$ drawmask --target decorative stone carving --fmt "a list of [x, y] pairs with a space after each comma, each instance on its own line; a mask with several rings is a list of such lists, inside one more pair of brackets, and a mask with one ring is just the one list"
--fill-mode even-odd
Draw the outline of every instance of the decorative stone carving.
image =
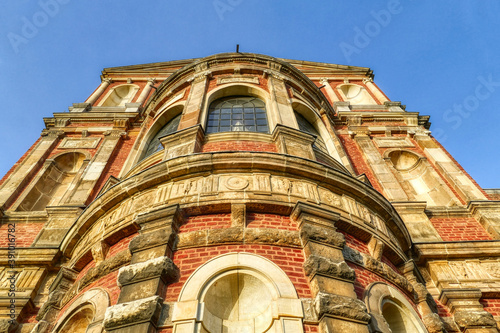
[[153, 296], [146, 298], [126, 303], [119, 304], [109, 307], [106, 311], [103, 323], [104, 328], [108, 331], [121, 327], [133, 325], [138, 323], [149, 322], [156, 323], [160, 315], [162, 308], [162, 299], [158, 296]]
[[344, 247], [345, 243], [344, 235], [333, 230], [324, 228], [317, 226], [309, 224], [304, 224], [300, 231], [300, 236], [302, 240], [303, 244], [305, 244], [309, 241], [313, 241], [327, 244], [331, 246], [336, 247], [340, 249]]
[[306, 275], [312, 278], [317, 274], [331, 277], [343, 280], [354, 281], [355, 277], [354, 270], [349, 267], [345, 262], [337, 262], [328, 258], [320, 256], [314, 255], [310, 255], [306, 260], [303, 265]]
[[315, 299], [315, 305], [319, 318], [325, 315], [329, 315], [342, 317], [368, 323], [370, 316], [367, 312], [366, 306], [363, 302], [353, 298], [319, 292]]
[[77, 148], [86, 149], [93, 149], [97, 147], [101, 139], [101, 138], [98, 137], [94, 138], [78, 138], [80, 139], [72, 138], [66, 138], [68, 137], [64, 138], [59, 146], [59, 148], [64, 149], [79, 149]]

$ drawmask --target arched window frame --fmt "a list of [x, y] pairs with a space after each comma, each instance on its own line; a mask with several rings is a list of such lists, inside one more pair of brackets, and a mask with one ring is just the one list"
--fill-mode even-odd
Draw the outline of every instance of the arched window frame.
[[174, 305], [172, 320], [174, 324], [173, 332], [198, 332], [202, 327], [204, 320], [210, 320], [204, 317], [193, 319], [193, 311], [203, 313], [204, 305], [201, 301], [208, 286], [221, 276], [235, 270], [248, 270], [254, 272], [256, 276], [260, 276], [268, 288], [272, 289], [273, 299], [279, 312], [281, 308], [287, 309], [286, 313], [277, 313], [279, 320], [274, 320], [273, 325], [277, 325], [284, 331], [283, 325], [295, 332], [303, 332], [302, 318], [304, 317], [301, 301], [298, 297], [294, 286], [286, 274], [275, 264], [266, 258], [253, 254], [241, 252], [239, 253], [229, 253], [211, 259], [193, 272], [184, 285], [179, 295], [178, 301]]
[[[208, 110], [208, 119], [206, 129], [207, 134], [227, 132], [256, 132], [269, 134], [269, 125], [265, 103], [259, 98], [251, 96], [230, 96], [218, 99], [211, 103]], [[238, 108], [235, 107], [234, 102], [241, 102], [242, 107], [239, 112], [235, 112]], [[222, 122], [226, 122], [224, 127]]]
[[[278, 122], [277, 114], [272, 109], [271, 99], [269, 93], [263, 89], [254, 85], [240, 83], [236, 84], [223, 85], [207, 93], [204, 100], [204, 106], [200, 121], [205, 132], [207, 131], [208, 116], [210, 105], [215, 101], [221, 98], [235, 96], [245, 96], [258, 98], [264, 102], [266, 111], [269, 132], [268, 134], [272, 133]], [[228, 133], [260, 133], [258, 132], [225, 132]], [[260, 134], [266, 134], [265, 132]]]
[[383, 315], [383, 308], [385, 303], [390, 302], [397, 305], [397, 306], [402, 312], [408, 320], [412, 323], [416, 330], [414, 333], [426, 333], [427, 331], [418, 314], [410, 303], [400, 291], [393, 287], [382, 282], [374, 282], [367, 287], [364, 293], [364, 301], [367, 307], [368, 312], [372, 317], [370, 324], [375, 331], [389, 332], [389, 326]]
[[105, 314], [106, 310], [110, 305], [110, 299], [107, 292], [100, 288], [93, 288], [78, 296], [64, 312], [54, 327], [52, 333], [65, 333], [62, 330], [71, 319], [81, 311], [89, 308], [93, 310], [94, 315], [92, 320], [88, 327], [101, 327]]
[[[82, 174], [91, 159], [91, 155], [88, 151], [80, 149], [72, 149], [55, 155], [45, 161], [42, 167], [31, 181], [28, 187], [26, 187], [14, 204], [8, 209], [13, 210], [19, 210], [21, 205], [23, 205], [24, 201], [31, 193], [35, 187], [40, 186], [43, 181], [43, 178], [46, 177], [52, 167], [57, 168], [56, 161], [61, 157], [68, 154], [77, 154], [82, 155], [83, 159], [81, 164], [78, 169], [68, 173], [61, 170], [61, 174], [70, 174], [74, 175], [70, 183], [65, 186], [64, 193], [57, 202], [48, 202], [47, 205], [56, 206], [66, 203], [73, 192], [76, 191], [78, 182], [80, 182]], [[38, 211], [31, 209], [27, 211]]]
[[97, 106], [103, 106], [113, 93], [116, 93], [115, 90], [121, 87], [130, 86], [131, 90], [128, 95], [126, 99], [123, 100], [117, 105], [115, 107], [123, 106], [127, 103], [131, 103], [137, 94], [137, 93], [140, 89], [140, 87], [134, 84], [127, 83], [114, 86], [102, 97]]

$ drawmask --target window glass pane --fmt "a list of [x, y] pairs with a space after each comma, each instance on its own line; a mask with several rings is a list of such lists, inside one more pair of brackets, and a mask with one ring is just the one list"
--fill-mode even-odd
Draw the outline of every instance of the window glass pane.
[[[210, 104], [207, 126], [207, 133], [230, 131], [249, 131], [268, 132], [267, 120], [267, 116], [265, 108], [265, 103], [261, 100], [255, 97], [239, 96], [218, 99]], [[219, 116], [221, 120], [217, 123]]]
[[179, 114], [162, 127], [155, 135], [151, 140], [147, 148], [143, 158], [145, 158], [163, 149], [163, 147], [160, 142], [160, 138], [173, 133], [178, 130], [177, 129], [181, 118], [181, 114]]

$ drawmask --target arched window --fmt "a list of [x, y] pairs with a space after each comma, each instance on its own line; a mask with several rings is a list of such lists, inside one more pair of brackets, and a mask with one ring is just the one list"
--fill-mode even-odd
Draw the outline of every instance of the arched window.
[[234, 131], [260, 132], [269, 133], [265, 104], [262, 100], [254, 97], [240, 96], [230, 96], [232, 97], [222, 98], [215, 101], [209, 107], [208, 119], [206, 133], [212, 133]]
[[319, 149], [324, 152], [328, 152], [327, 151], [326, 145], [321, 136], [314, 126], [305, 118], [299, 113], [296, 111], [294, 111], [295, 116], [299, 127], [299, 130], [313, 135], [316, 136], [316, 140], [313, 146]]
[[77, 152], [70, 152], [59, 155], [52, 160], [47, 160], [44, 166], [27, 190], [25, 195], [17, 209], [19, 211], [42, 211], [48, 206], [57, 205], [62, 203], [66, 191], [71, 188], [71, 184], [84, 164], [86, 157], [84, 154]]
[[372, 318], [370, 324], [373, 328], [377, 327], [383, 331], [390, 331], [394, 333], [404, 333], [408, 332], [421, 333], [427, 332], [423, 324], [418, 315], [406, 298], [398, 290], [393, 287], [381, 282], [376, 282], [369, 285], [365, 292], [364, 300], [368, 311]]
[[151, 140], [147, 147], [146, 151], [143, 157], [143, 159], [159, 151], [163, 150], [163, 147], [160, 142], [160, 138], [169, 134], [176, 132], [180, 122], [181, 114], [179, 114], [171, 120], [159, 130]]
[[106, 310], [110, 306], [110, 301], [107, 292], [99, 288], [94, 288], [85, 292], [76, 298], [65, 310], [51, 332], [56, 333], [68, 333], [102, 332], [102, 322], [104, 318]]
[[[172, 320], [174, 324], [173, 333], [186, 332], [188, 327], [194, 332], [219, 333], [224, 332], [286, 332], [303, 332], [302, 320], [303, 316], [302, 306], [294, 287], [288, 277], [280, 268], [270, 261], [257, 255], [246, 253], [228, 253], [212, 259], [200, 267], [189, 277], [180, 293], [178, 301], [175, 306]], [[195, 302], [197, 309], [203, 309], [201, 317], [194, 319], [188, 309], [192, 309]]]

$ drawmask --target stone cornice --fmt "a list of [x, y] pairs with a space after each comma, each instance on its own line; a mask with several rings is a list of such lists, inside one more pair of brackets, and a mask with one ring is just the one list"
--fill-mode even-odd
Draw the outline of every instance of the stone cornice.
[[[16, 266], [33, 265], [40, 267], [45, 265], [48, 266], [53, 266], [57, 259], [59, 258], [60, 252], [58, 248], [46, 248], [35, 247], [31, 248], [16, 248], [14, 252], [15, 254], [15, 262]], [[5, 266], [9, 266], [8, 258], [8, 254], [11, 253], [7, 248], [0, 248], [0, 265]]]
[[[164, 161], [122, 181], [108, 190], [91, 203], [78, 219], [68, 233], [62, 244], [63, 251], [68, 254], [88, 228], [109, 210], [138, 192], [143, 192], [169, 182], [177, 181], [191, 177], [215, 174], [229, 173], [239, 170], [238, 175], [244, 170], [245, 174], [262, 173], [279, 176], [285, 175], [289, 177], [319, 184], [331, 190], [348, 195], [369, 207], [385, 221], [387, 225], [400, 241], [402, 249], [407, 249], [410, 245], [410, 236], [397, 212], [393, 207], [383, 196], [368, 185], [342, 172], [318, 163], [301, 158], [273, 153], [235, 152], [227, 152], [225, 153], [206, 153], [183, 156]], [[275, 201], [273, 199], [270, 203], [287, 205], [288, 202]], [[211, 204], [210, 198], [206, 203]]]
[[492, 240], [490, 241], [467, 241], [445, 242], [419, 243], [414, 243], [414, 251], [416, 255], [415, 260], [421, 264], [430, 260], [439, 260], [460, 259], [471, 258], [492, 257], [496, 258], [500, 257], [500, 240]]

